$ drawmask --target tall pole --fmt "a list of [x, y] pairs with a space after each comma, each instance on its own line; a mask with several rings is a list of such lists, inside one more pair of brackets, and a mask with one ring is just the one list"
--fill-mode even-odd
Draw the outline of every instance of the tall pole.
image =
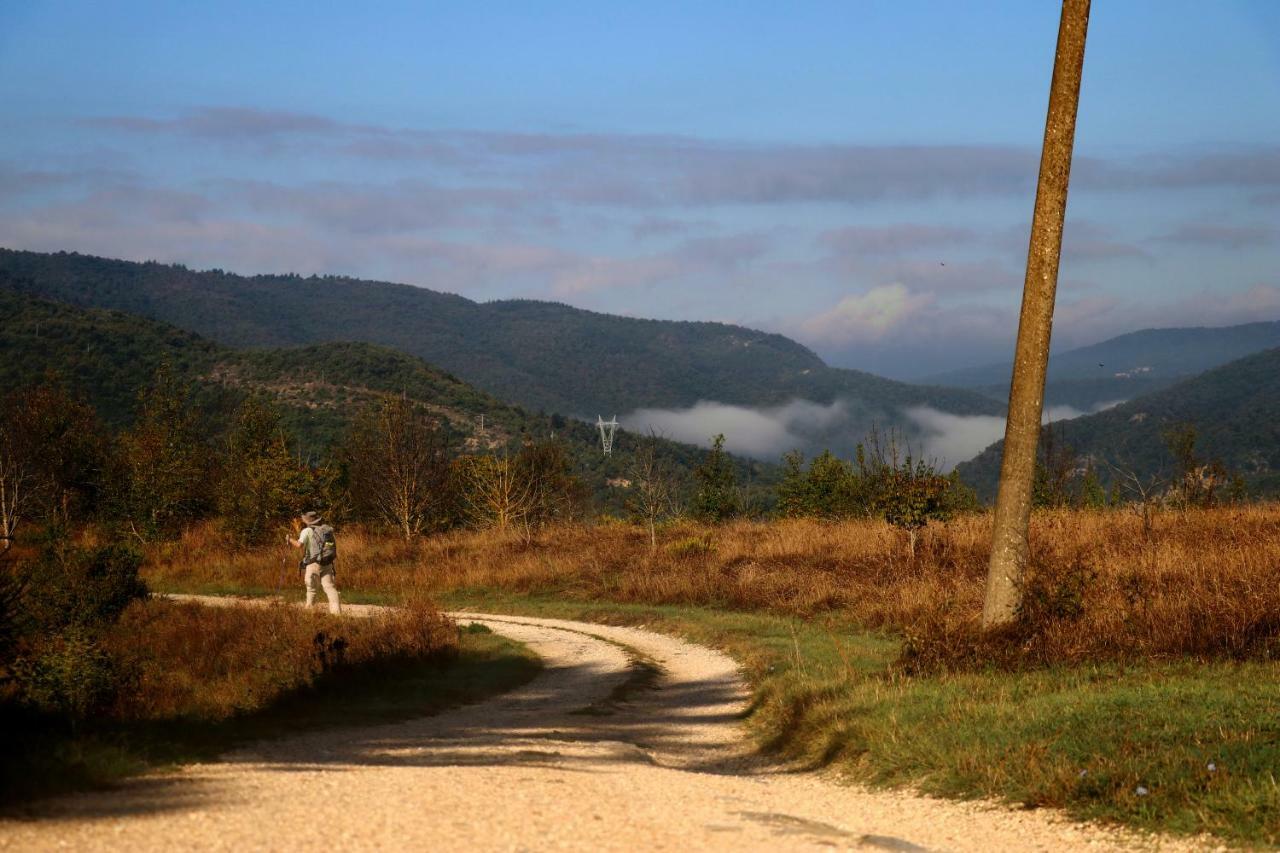
[[1090, 0], [1063, 0], [1030, 239], [1010, 395], [999, 487], [994, 517], [992, 546], [983, 614], [983, 627], [991, 627], [1012, 621], [1019, 605], [1023, 575], [1027, 559], [1032, 487], [1040, 428], [1062, 238], [1090, 4]]

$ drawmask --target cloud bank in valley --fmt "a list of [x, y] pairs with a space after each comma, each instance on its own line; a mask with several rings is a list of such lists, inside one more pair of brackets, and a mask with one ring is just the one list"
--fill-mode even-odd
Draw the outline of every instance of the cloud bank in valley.
[[[921, 450], [927, 459], [936, 460], [942, 470], [949, 471], [958, 464], [971, 459], [992, 444], [1004, 438], [1005, 420], [1004, 416], [966, 416], [949, 413], [925, 406], [906, 408], [902, 412], [920, 431]], [[1083, 411], [1067, 405], [1051, 406], [1045, 409], [1042, 418], [1043, 423], [1072, 419], [1113, 407], [1124, 401], [1117, 400], [1099, 404], [1089, 411]]]
[[[749, 407], [703, 400], [685, 409], [640, 408], [618, 418], [623, 428], [640, 435], [651, 431], [670, 439], [708, 448], [716, 434], [726, 435], [726, 448], [731, 452], [771, 461], [796, 448], [810, 454], [828, 449], [842, 456], [850, 456], [853, 448], [877, 424], [882, 433], [894, 430], [882, 413], [860, 410], [856, 401], [838, 400], [827, 405], [799, 399], [774, 407]], [[1005, 422], [1004, 416], [963, 416], [924, 406], [902, 408], [906, 424], [899, 442], [908, 452], [936, 463], [945, 472], [970, 459], [1003, 437]], [[1087, 412], [1067, 405], [1051, 406], [1043, 413], [1044, 424], [1079, 417], [1118, 405], [1122, 400], [1103, 402]]]
[[653, 431], [670, 439], [709, 447], [714, 435], [725, 434], [727, 450], [763, 459], [773, 459], [788, 451], [808, 445], [814, 435], [837, 428], [850, 419], [850, 407], [845, 401], [837, 401], [826, 405], [803, 400], [795, 400], [777, 407], [753, 408], [701, 400], [692, 407], [681, 409], [639, 409], [621, 417], [620, 422], [625, 429], [639, 433]]

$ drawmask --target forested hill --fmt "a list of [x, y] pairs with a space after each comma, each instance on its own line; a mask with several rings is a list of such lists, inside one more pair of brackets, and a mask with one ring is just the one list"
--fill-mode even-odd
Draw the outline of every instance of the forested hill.
[[[1167, 387], [1178, 381], [1254, 353], [1280, 346], [1280, 320], [1214, 328], [1209, 327], [1148, 329], [1125, 334], [1088, 346], [1051, 355], [1045, 401], [1049, 404], [1064, 404], [1086, 409], [1097, 403], [1129, 399]], [[937, 384], [979, 390], [998, 399], [1007, 399], [1012, 366], [1006, 363], [952, 371], [927, 378]]]
[[[606, 507], [619, 508], [625, 494], [612, 494], [606, 481], [627, 476], [638, 437], [620, 432], [613, 457], [603, 458], [594, 426], [571, 419], [533, 414], [503, 402], [418, 359], [391, 349], [364, 343], [336, 343], [279, 349], [233, 350], [163, 323], [117, 311], [80, 308], [0, 289], [0, 388], [10, 390], [52, 378], [87, 398], [109, 425], [118, 428], [130, 423], [138, 394], [165, 364], [189, 390], [211, 436], [223, 430], [236, 404], [249, 393], [261, 393], [276, 400], [303, 453], [320, 454], [341, 436], [363, 406], [392, 394], [404, 394], [424, 404], [447, 425], [459, 450], [482, 450], [554, 434], [567, 443], [579, 474]], [[692, 445], [660, 440], [659, 455], [687, 474], [705, 453]], [[768, 482], [775, 467], [737, 459], [740, 481]]]
[[357, 340], [389, 346], [423, 359], [500, 398], [536, 410], [588, 416], [648, 408], [679, 408], [704, 400], [750, 406], [777, 405], [799, 398], [825, 403], [841, 399], [891, 422], [901, 407], [925, 405], [960, 414], [999, 414], [1003, 405], [970, 391], [908, 385], [855, 371], [829, 368], [812, 351], [785, 337], [721, 323], [644, 320], [594, 313], [560, 304], [522, 300], [480, 303], [418, 287], [335, 277], [261, 276], [245, 277], [217, 271], [196, 272], [180, 266], [110, 260], [71, 253], [44, 254], [0, 249], [0, 286], [83, 306], [117, 309], [164, 321], [233, 347], [277, 347], [338, 340]]
[[[1242, 473], [1253, 494], [1280, 495], [1280, 347], [1251, 355], [1105, 411], [1052, 425], [1056, 440], [1073, 449], [1085, 461], [1092, 460], [1105, 479], [1110, 464], [1148, 476], [1172, 472], [1173, 464], [1164, 437], [1170, 430], [1189, 425], [1197, 429], [1197, 451], [1204, 461], [1221, 460], [1230, 471]], [[997, 443], [969, 462], [958, 467], [962, 477], [988, 498], [994, 495], [1003, 443]]]

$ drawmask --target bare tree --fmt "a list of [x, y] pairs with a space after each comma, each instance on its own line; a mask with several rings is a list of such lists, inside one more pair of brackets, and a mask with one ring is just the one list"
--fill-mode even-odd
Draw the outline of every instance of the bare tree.
[[427, 529], [439, 512], [448, 492], [449, 463], [444, 432], [422, 407], [401, 397], [389, 399], [365, 412], [353, 427], [348, 449], [353, 500], [367, 512], [394, 526], [407, 541]]
[[1028, 553], [1028, 536], [1037, 445], [1039, 437], [1063, 230], [1090, 5], [1090, 0], [1063, 0], [1033, 217], [1010, 395], [999, 488], [993, 522], [992, 544], [982, 621], [985, 628], [1013, 621], [1020, 602], [1023, 575]]
[[12, 419], [5, 417], [0, 423], [0, 539], [3, 543], [0, 550], [7, 551], [11, 546], [19, 524], [23, 521], [35, 501], [38, 482], [32, 451], [23, 432]]
[[503, 532], [526, 524], [535, 507], [537, 496], [533, 485], [521, 469], [517, 459], [505, 454], [465, 457], [462, 461], [464, 503], [473, 521], [484, 526], [492, 526]]
[[658, 524], [680, 514], [679, 491], [676, 478], [670, 465], [659, 457], [657, 450], [657, 434], [651, 433], [648, 441], [643, 442], [635, 452], [629, 471], [633, 492], [626, 505], [632, 516], [646, 526], [649, 533], [652, 554], [657, 552], [656, 529]]
[[1144, 541], [1150, 541], [1153, 525], [1154, 511], [1168, 486], [1168, 479], [1159, 471], [1144, 477], [1134, 467], [1121, 464], [1107, 463], [1121, 492], [1128, 496], [1128, 506], [1141, 518]]

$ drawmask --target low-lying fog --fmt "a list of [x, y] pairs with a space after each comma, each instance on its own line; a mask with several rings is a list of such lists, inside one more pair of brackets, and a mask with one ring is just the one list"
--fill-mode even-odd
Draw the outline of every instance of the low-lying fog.
[[[848, 399], [824, 404], [796, 399], [778, 407], [752, 408], [705, 400], [685, 409], [639, 409], [620, 417], [622, 427], [637, 434], [652, 431], [670, 439], [708, 447], [716, 434], [725, 434], [727, 450], [774, 462], [787, 452], [797, 448], [811, 455], [827, 448], [845, 458], [852, 456], [854, 446], [873, 428], [897, 427], [910, 445], [911, 451], [936, 462], [943, 471], [949, 471], [957, 464], [968, 460], [1003, 437], [1005, 421], [1002, 416], [960, 416], [924, 406], [904, 408], [892, 416]], [[1099, 411], [1123, 402], [1119, 400], [1102, 404], [1087, 412], [1068, 406], [1051, 406], [1044, 412], [1044, 422], [1064, 420]]]

